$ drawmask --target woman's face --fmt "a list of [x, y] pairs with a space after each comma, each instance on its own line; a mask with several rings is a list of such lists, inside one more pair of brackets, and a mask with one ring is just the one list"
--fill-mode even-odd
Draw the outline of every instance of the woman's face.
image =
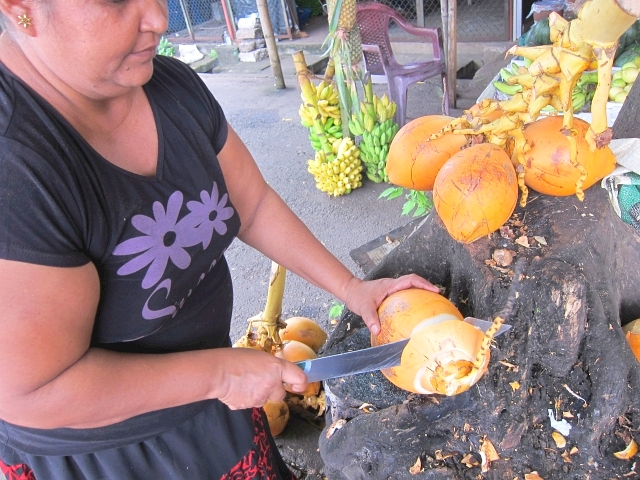
[[34, 3], [32, 24], [36, 30], [34, 36], [29, 37], [23, 49], [37, 69], [51, 82], [61, 82], [92, 98], [106, 98], [121, 93], [131, 87], [142, 85], [150, 79], [153, 71], [152, 62], [160, 37], [167, 28], [167, 11], [166, 0], [48, 0]]

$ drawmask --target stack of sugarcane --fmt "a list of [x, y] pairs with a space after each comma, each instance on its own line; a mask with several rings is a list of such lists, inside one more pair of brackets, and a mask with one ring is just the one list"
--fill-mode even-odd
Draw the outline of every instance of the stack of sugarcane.
[[365, 101], [361, 101], [359, 110], [353, 114], [348, 124], [350, 131], [353, 135], [363, 137], [359, 144], [361, 152], [361, 158], [364, 164], [367, 177], [376, 183], [388, 182], [388, 177], [386, 171], [386, 162], [391, 142], [399, 129], [398, 125], [394, 120], [396, 108], [395, 102], [390, 101], [386, 93], [380, 98], [373, 94], [371, 78], [364, 82]]
[[506, 149], [517, 166], [518, 180], [522, 193], [520, 204], [526, 205], [528, 190], [524, 183], [525, 165], [525, 154], [530, 148], [525, 139], [523, 131], [525, 125], [537, 119], [542, 109], [549, 106], [563, 113], [563, 134], [569, 142], [571, 153], [571, 163], [582, 173], [576, 184], [576, 195], [581, 201], [584, 197], [582, 186], [587, 175], [584, 166], [577, 161], [576, 130], [573, 126], [573, 92], [584, 71], [597, 69], [598, 81], [591, 103], [592, 121], [585, 138], [592, 150], [606, 146], [612, 137], [612, 132], [608, 125], [606, 109], [612, 77], [612, 67], [618, 39], [640, 16], [640, 3], [636, 0], [588, 0], [582, 7], [577, 18], [569, 22], [554, 12], [549, 17], [551, 45], [528, 47], [514, 46], [507, 53], [521, 56], [531, 62], [527, 70], [531, 81], [517, 82], [524, 88], [510, 99], [502, 102], [486, 100], [430, 138], [436, 138], [447, 132], [472, 136], [483, 135], [485, 141], [499, 145]]
[[315, 152], [314, 158], [308, 161], [308, 171], [313, 175], [318, 189], [334, 197], [350, 193], [354, 189], [362, 186], [362, 167], [360, 159], [360, 150], [349, 136], [343, 136], [341, 115], [337, 92], [331, 80], [333, 68], [330, 63], [324, 78], [316, 88], [311, 80], [302, 51], [293, 55], [300, 86], [303, 103], [300, 108], [300, 113], [302, 124], [310, 129], [310, 140]]

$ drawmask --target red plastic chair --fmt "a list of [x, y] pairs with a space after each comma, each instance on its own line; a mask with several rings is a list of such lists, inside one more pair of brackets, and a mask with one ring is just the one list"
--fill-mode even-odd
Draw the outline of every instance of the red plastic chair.
[[[370, 2], [357, 3], [357, 13], [356, 17], [361, 36], [365, 69], [371, 74], [374, 81], [386, 79], [388, 86], [390, 99], [396, 102], [397, 108], [395, 120], [402, 127], [406, 120], [406, 112], [407, 90], [409, 86], [419, 81], [423, 81], [437, 75], [441, 75], [443, 88], [443, 111], [445, 115], [449, 115], [449, 106], [442, 30], [438, 28], [424, 28], [414, 26], [396, 11], [380, 3]], [[389, 26], [391, 19], [407, 33], [430, 40], [432, 44], [434, 59], [430, 61], [401, 64], [396, 61], [389, 41]]]

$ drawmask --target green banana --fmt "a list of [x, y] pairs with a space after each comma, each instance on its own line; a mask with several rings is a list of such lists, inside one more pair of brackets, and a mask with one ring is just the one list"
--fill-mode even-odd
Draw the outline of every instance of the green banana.
[[576, 112], [580, 112], [586, 103], [586, 96], [584, 92], [580, 92], [578, 93], [573, 95], [572, 98], [572, 103], [573, 111]]
[[596, 71], [592, 72], [586, 72], [582, 74], [580, 78], [577, 82], [576, 86], [581, 88], [589, 84], [597, 84], [598, 82], [598, 73], [599, 72]]
[[508, 78], [514, 75], [514, 74], [512, 71], [505, 68], [501, 68], [499, 72], [500, 79], [504, 82], [506, 82]]
[[498, 81], [493, 81], [493, 86], [500, 92], [509, 95], [513, 95], [522, 91], [523, 87], [519, 84], [513, 85], [509, 85], [505, 83]]

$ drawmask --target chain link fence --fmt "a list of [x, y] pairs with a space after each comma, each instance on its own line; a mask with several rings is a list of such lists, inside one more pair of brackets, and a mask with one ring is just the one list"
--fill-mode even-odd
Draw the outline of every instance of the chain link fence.
[[167, 35], [172, 41], [180, 42], [181, 40], [188, 41], [202, 40], [223, 41], [223, 34], [226, 30], [226, 21], [224, 0], [168, 0], [168, 11], [169, 15]]
[[[169, 14], [169, 25], [167, 36], [174, 42], [205, 41], [224, 42], [229, 34], [232, 40], [238, 19], [257, 13], [256, 0], [168, 0]], [[457, 9], [457, 34], [459, 42], [502, 41], [509, 40], [511, 36], [512, 0], [458, 0]], [[317, 0], [267, 0], [273, 30], [276, 38], [291, 38], [299, 29], [298, 14], [306, 9], [312, 14], [318, 14], [323, 5]], [[430, 27], [442, 27], [440, 0], [375, 0], [386, 4], [399, 12], [416, 25]], [[392, 38], [403, 33], [392, 28], [390, 34]], [[425, 15], [423, 21], [416, 16], [421, 9]]]
[[[511, 0], [458, 0], [457, 7], [457, 40], [460, 42], [507, 41], [511, 39], [512, 20]], [[433, 28], [442, 26], [441, 6], [439, 0], [376, 0], [393, 8], [416, 25]], [[424, 13], [424, 23], [422, 24], [416, 14], [421, 8]], [[389, 31], [392, 36], [395, 32]]]
[[[168, 0], [169, 18], [167, 36], [172, 42], [204, 41], [223, 42], [229, 38], [233, 39], [238, 23], [238, 19], [257, 14], [256, 0]], [[267, 0], [268, 7], [273, 31], [276, 38], [292, 38], [292, 32], [299, 30], [297, 11], [295, 0]]]

